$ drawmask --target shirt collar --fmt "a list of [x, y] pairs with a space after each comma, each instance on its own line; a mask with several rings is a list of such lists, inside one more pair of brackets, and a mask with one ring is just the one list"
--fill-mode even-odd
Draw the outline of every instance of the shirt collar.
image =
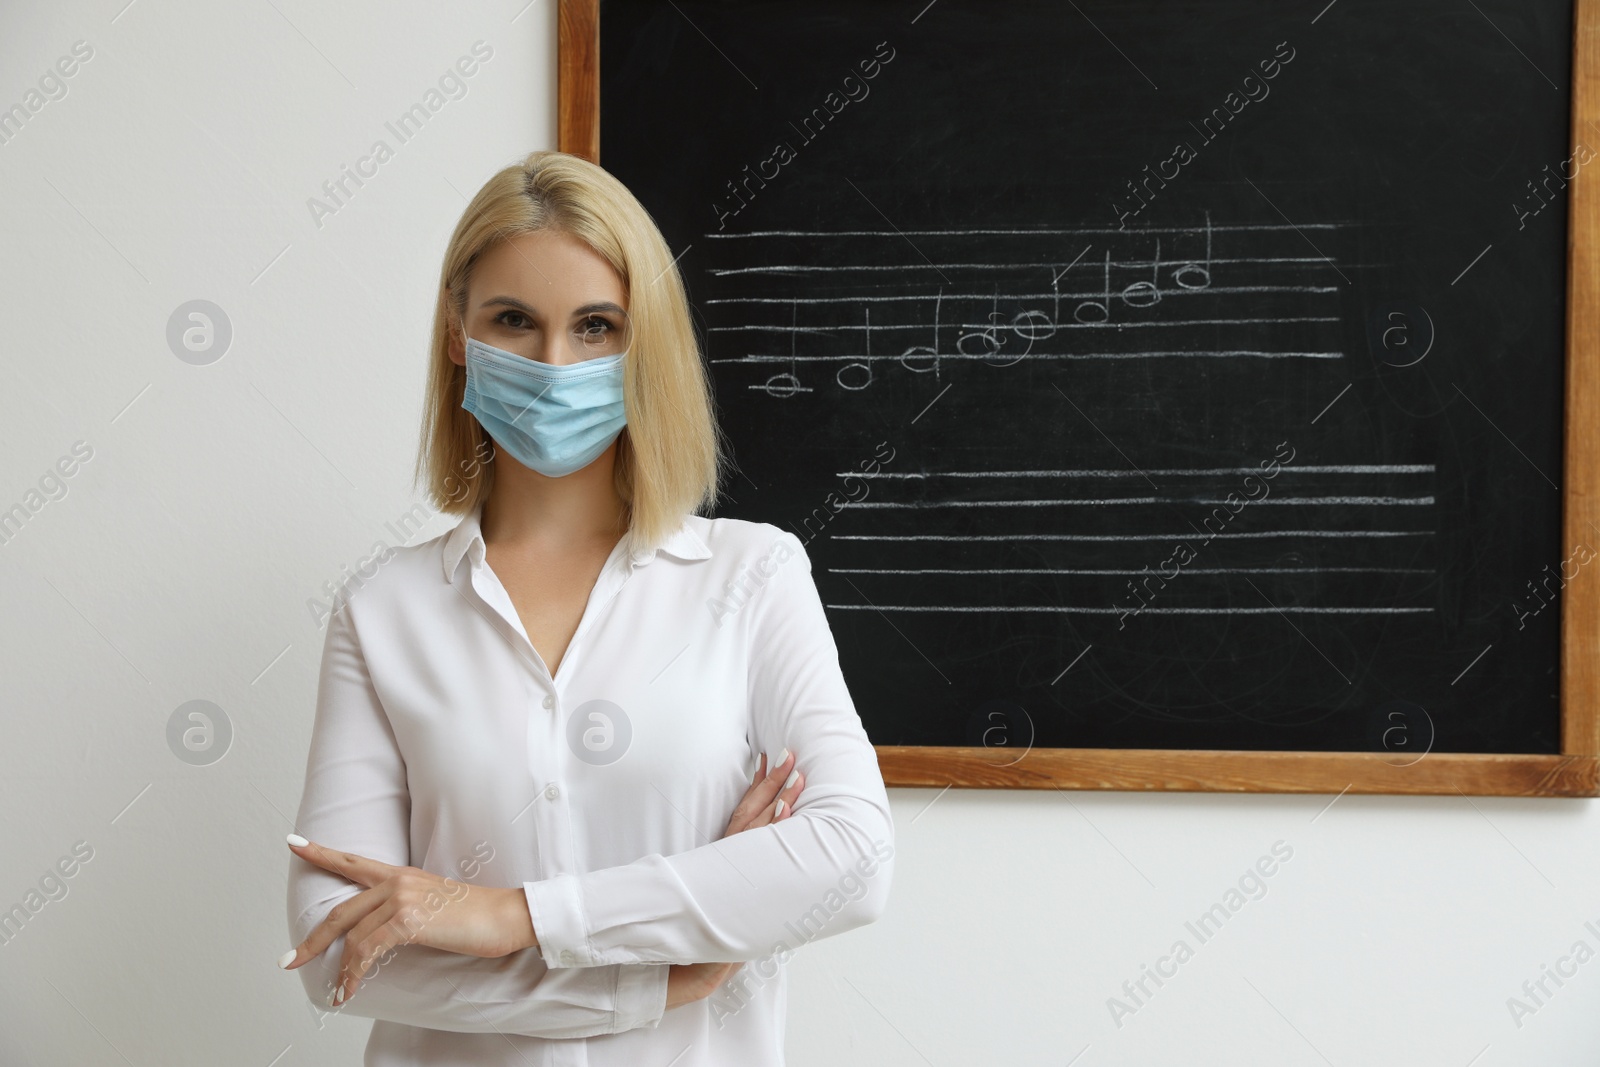
[[[474, 566], [480, 564], [485, 556], [485, 544], [481, 530], [482, 503], [463, 516], [459, 524], [447, 535], [443, 545], [442, 564], [446, 582], [452, 579], [462, 559], [470, 553]], [[656, 547], [648, 549], [636, 548], [632, 550], [632, 563], [635, 567], [647, 565], [661, 551], [683, 560], [696, 560], [710, 558], [713, 553], [695, 528], [696, 517], [686, 516], [677, 528], [665, 537]]]

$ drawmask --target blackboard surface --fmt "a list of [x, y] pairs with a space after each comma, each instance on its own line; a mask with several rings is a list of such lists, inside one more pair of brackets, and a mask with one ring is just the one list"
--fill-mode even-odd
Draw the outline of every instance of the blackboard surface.
[[1571, 3], [1543, 0], [1149, 3], [938, 2], [934, 4], [601, 0], [601, 163], [640, 196], [671, 244], [689, 286], [738, 466], [723, 514], [782, 524], [805, 540], [856, 704], [875, 744], [940, 746], [994, 743], [1058, 747], [1558, 753], [1558, 579], [1578, 565], [1560, 538], [1566, 182], [1585, 162], [1568, 141]]

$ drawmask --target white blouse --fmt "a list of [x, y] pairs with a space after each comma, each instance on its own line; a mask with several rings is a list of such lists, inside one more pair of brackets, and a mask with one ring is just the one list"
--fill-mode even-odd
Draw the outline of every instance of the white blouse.
[[[316, 843], [486, 886], [523, 886], [540, 946], [492, 960], [403, 945], [336, 1011], [373, 1018], [366, 1067], [432, 1065], [758, 1067], [783, 1064], [787, 960], [798, 945], [873, 922], [885, 908], [892, 873], [893, 825], [876, 756], [852, 704], [804, 548], [794, 535], [769, 524], [692, 515], [655, 550], [628, 554], [625, 538], [606, 561], [554, 678], [529, 640], [509, 596], [485, 559], [479, 510], [446, 535], [392, 552], [371, 578], [347, 587], [326, 633], [304, 790], [295, 830]], [[764, 750], [773, 761], [787, 746], [807, 780], [790, 819], [719, 839]], [[288, 894], [290, 944], [298, 944], [338, 904], [363, 888], [291, 855]], [[712, 997], [664, 1011], [668, 964], [747, 960]], [[345, 942], [343, 937], [297, 971], [313, 1004], [325, 1013]]]

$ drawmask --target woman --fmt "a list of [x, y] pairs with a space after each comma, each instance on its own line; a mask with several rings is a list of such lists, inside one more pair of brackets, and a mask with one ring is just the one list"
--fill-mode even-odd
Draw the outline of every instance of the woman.
[[875, 755], [853, 708], [803, 545], [775, 525], [699, 515], [714, 503], [722, 459], [707, 380], [674, 259], [642, 205], [603, 169], [571, 155], [539, 151], [491, 178], [464, 212], [444, 258], [419, 468], [442, 509], [463, 518], [451, 533], [388, 555], [374, 576], [342, 594], [328, 627], [288, 891], [292, 948], [279, 963], [298, 970], [312, 1003], [375, 1019], [364, 1060], [369, 1067], [433, 1064], [782, 1065], [787, 958], [801, 943], [873, 922], [884, 909], [892, 870], [892, 822]]

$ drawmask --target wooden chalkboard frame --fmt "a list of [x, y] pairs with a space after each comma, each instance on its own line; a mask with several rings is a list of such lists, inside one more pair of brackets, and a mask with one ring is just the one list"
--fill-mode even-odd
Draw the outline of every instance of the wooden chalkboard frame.
[[[1158, 749], [1031, 749], [1019, 758], [1014, 750], [973, 747], [877, 746], [880, 768], [889, 786], [1299, 793], [1437, 794], [1600, 797], [1600, 579], [1569, 584], [1562, 598], [1560, 668], [1561, 753], [1556, 755], [1431, 753], [1400, 766], [1393, 753]], [[1600, 189], [1581, 172], [1569, 188], [1563, 544], [1577, 544], [1600, 524]], [[560, 150], [600, 162], [600, 0], [558, 0], [558, 143]], [[1571, 115], [1572, 147], [1578, 146], [1579, 131], [1600, 121], [1600, 0], [1574, 0]]]

